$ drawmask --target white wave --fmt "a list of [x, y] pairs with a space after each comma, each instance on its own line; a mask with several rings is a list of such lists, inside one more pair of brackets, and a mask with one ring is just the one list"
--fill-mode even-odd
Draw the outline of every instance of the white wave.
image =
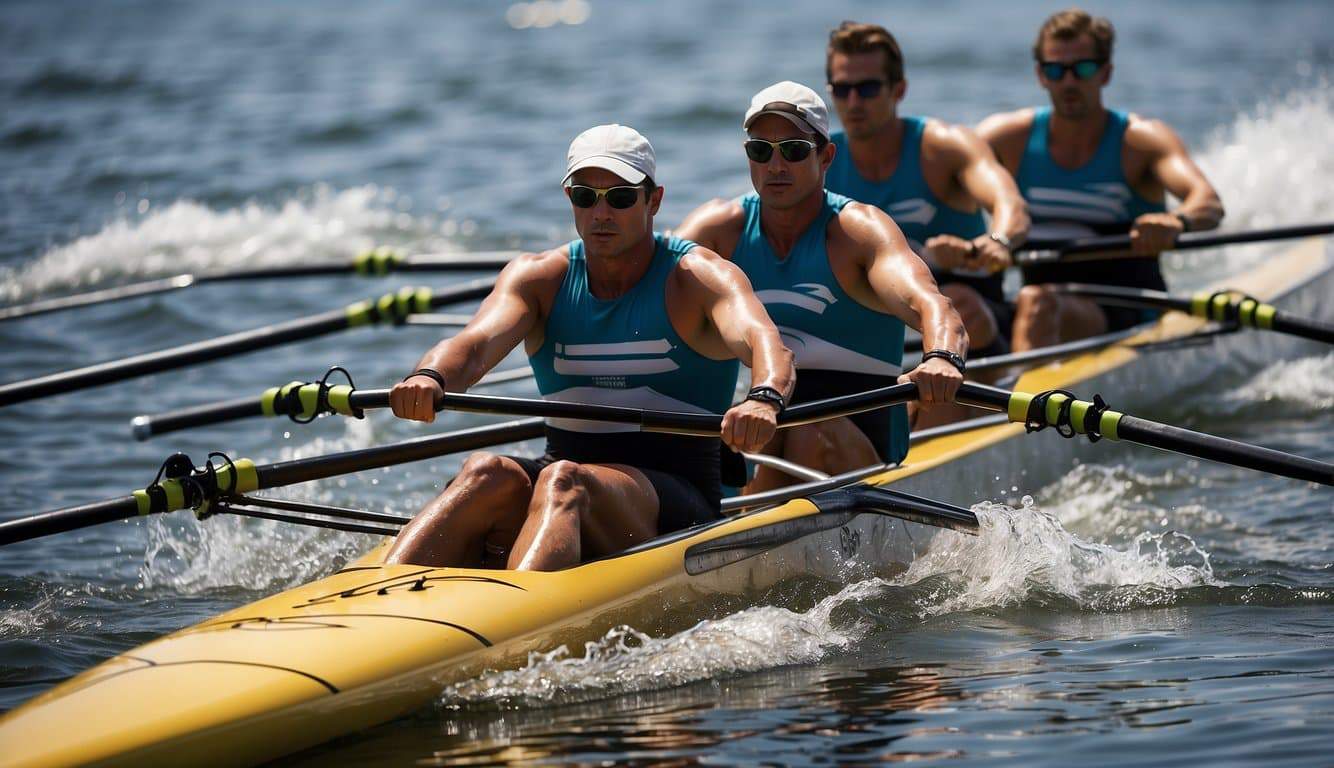
[[139, 218], [123, 218], [107, 224], [100, 232], [51, 249], [26, 266], [0, 268], [0, 298], [13, 303], [49, 292], [82, 289], [123, 281], [205, 271], [345, 260], [372, 247], [387, 244], [405, 248], [442, 251], [451, 250], [447, 235], [458, 230], [457, 222], [409, 215], [395, 204], [404, 200], [391, 189], [371, 185], [338, 191], [319, 184], [277, 207], [250, 202], [233, 209], [215, 210], [191, 200], [180, 200], [160, 208], [150, 208]]
[[1225, 401], [1239, 406], [1258, 403], [1276, 403], [1295, 406], [1314, 414], [1334, 408], [1334, 352], [1326, 355], [1279, 362], [1258, 373], [1244, 385], [1224, 396]]
[[[1327, 181], [1334, 176], [1334, 88], [1324, 81], [1312, 89], [1297, 91], [1270, 100], [1215, 131], [1195, 158], [1220, 193], [1227, 213], [1222, 228], [1232, 230], [1271, 227], [1328, 220], [1334, 205], [1334, 188]], [[1177, 252], [1164, 260], [1175, 288], [1188, 289], [1254, 265], [1289, 244], [1273, 243], [1230, 247], [1221, 252], [1212, 249]]]

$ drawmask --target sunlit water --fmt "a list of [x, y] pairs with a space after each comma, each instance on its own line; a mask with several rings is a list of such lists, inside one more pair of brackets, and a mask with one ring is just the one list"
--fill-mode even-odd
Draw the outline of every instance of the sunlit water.
[[[617, 120], [638, 126], [654, 140], [667, 196], [660, 222], [670, 226], [703, 200], [746, 191], [738, 122], [750, 92], [781, 78], [820, 83], [824, 32], [842, 18], [881, 19], [897, 30], [909, 58], [909, 110], [966, 122], [1037, 100], [1026, 54], [1033, 26], [1057, 3], [941, 3], [900, 8], [861, 3], [805, 4], [779, 9], [699, 3], [361, 4], [7, 4], [0, 19], [0, 301], [21, 301], [105, 284], [200, 270], [345, 259], [374, 244], [420, 253], [539, 246], [573, 234], [556, 186], [568, 137], [592, 123]], [[624, 627], [585, 647], [559, 649], [449, 688], [429, 710], [317, 750], [308, 764], [590, 763], [857, 764], [914, 758], [994, 764], [1326, 763], [1334, 710], [1334, 541], [1329, 490], [1118, 446], [1012, 507], [979, 499], [980, 538], [939, 537], [938, 548], [894, 580], [795, 585], [665, 638]], [[1113, 8], [1120, 35], [1112, 101], [1176, 125], [1224, 196], [1231, 228], [1326, 220], [1334, 209], [1334, 97], [1327, 82], [1334, 56], [1329, 10], [1321, 3], [1227, 3], [1182, 9], [1141, 2]], [[154, 637], [329, 572], [366, 549], [372, 538], [254, 521], [179, 515], [93, 528], [7, 549], [0, 556], [0, 708], [10, 708], [76, 672]], [[242, 423], [133, 444], [126, 425], [133, 415], [249, 394], [344, 363], [366, 387], [394, 381], [441, 332], [414, 327], [354, 332], [0, 411], [0, 518], [119, 495], [147, 483], [168, 453], [218, 450], [267, 462], [374, 445], [422, 433], [392, 420]], [[441, 286], [454, 278], [327, 279], [214, 286], [0, 326], [0, 380], [8, 381], [332, 309], [415, 281]], [[1333, 460], [1334, 355], [1315, 353], [1167, 398], [1149, 416]], [[450, 458], [286, 489], [288, 497], [408, 514], [433, 494], [459, 461]], [[1171, 255], [1171, 283], [1188, 289], [1265, 259], [1278, 245]], [[481, 417], [450, 417], [443, 428], [481, 423]], [[526, 394], [522, 381], [493, 391]]]

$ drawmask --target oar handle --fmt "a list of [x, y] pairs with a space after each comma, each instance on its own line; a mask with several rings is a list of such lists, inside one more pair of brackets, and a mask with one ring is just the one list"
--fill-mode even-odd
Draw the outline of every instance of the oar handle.
[[[1311, 224], [1233, 232], [1189, 232], [1179, 235], [1171, 250], [1186, 250], [1219, 246], [1327, 235], [1334, 233], [1334, 222]], [[1022, 247], [1023, 253], [1015, 254], [1015, 263], [1019, 266], [1029, 266], [1060, 261], [1067, 256], [1090, 253], [1124, 251], [1131, 248], [1131, 237], [1126, 234], [1091, 237], [1068, 240], [1031, 240]]]

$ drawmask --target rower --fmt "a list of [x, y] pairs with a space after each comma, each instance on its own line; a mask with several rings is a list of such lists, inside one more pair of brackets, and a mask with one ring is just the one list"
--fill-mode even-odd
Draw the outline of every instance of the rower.
[[[902, 115], [897, 111], [908, 87], [903, 56], [895, 37], [883, 26], [846, 21], [830, 33], [826, 56], [827, 86], [844, 129], [831, 135], [836, 152], [824, 184], [828, 190], [886, 210], [931, 269], [943, 294], [950, 298], [966, 325], [973, 358], [1006, 353], [1013, 313], [1002, 291], [1003, 269], [1011, 264], [1011, 251], [1026, 238], [1029, 223], [1025, 205], [1011, 175], [999, 164], [989, 146], [968, 128], [925, 117]], [[986, 209], [992, 217], [989, 230], [981, 210]]]
[[[913, 380], [920, 389], [920, 404], [951, 402], [961, 380], [968, 338], [957, 312], [938, 290], [930, 272], [889, 216], [874, 206], [858, 203], [824, 189], [824, 177], [837, 152], [830, 140], [827, 106], [813, 90], [797, 83], [781, 82], [756, 93], [742, 123], [749, 136], [744, 144], [755, 193], [731, 201], [713, 200], [689, 214], [676, 234], [700, 243], [742, 267], [795, 355], [800, 374], [792, 402], [813, 401]], [[898, 406], [785, 430], [765, 447], [765, 452], [832, 474], [883, 462], [899, 462], [907, 452], [907, 409]], [[900, 376], [905, 322], [922, 331], [926, 351], [922, 364]], [[786, 476], [762, 466], [747, 490], [754, 492], [787, 484]]]
[[[581, 239], [541, 253], [525, 254], [504, 268], [493, 290], [464, 329], [427, 352], [413, 373], [393, 388], [389, 400], [398, 417], [431, 423], [437, 399], [446, 391], [466, 391], [523, 340], [541, 394], [547, 401], [603, 404], [698, 413], [723, 413], [721, 441], [737, 451], [757, 451], [774, 436], [778, 411], [794, 385], [793, 359], [740, 270], [707, 249], [652, 231], [664, 190], [656, 184], [654, 150], [641, 134], [623, 125], [602, 125], [581, 133], [570, 145], [563, 183]], [[630, 547], [657, 535], [720, 517], [720, 439], [637, 432], [634, 427], [548, 418], [546, 453], [539, 459], [472, 453], [453, 482], [404, 527], [385, 558], [387, 563], [553, 570]], [[753, 369], [753, 395], [731, 408], [739, 359]]]
[[[1035, 266], [1024, 270], [1024, 285], [1018, 296], [1012, 346], [1017, 352], [1131, 327], [1154, 317], [1140, 310], [1101, 306], [1086, 298], [1062, 295], [1047, 287], [1050, 283], [1079, 282], [1164, 290], [1165, 286], [1157, 255], [1171, 248], [1180, 232], [1216, 228], [1224, 213], [1221, 200], [1176, 133], [1163, 122], [1104, 107], [1101, 93], [1111, 79], [1114, 30], [1110, 22], [1076, 8], [1056, 13], [1043, 23], [1033, 47], [1038, 82], [1050, 95], [1051, 106], [992, 115], [978, 129], [1016, 179], [1033, 219], [1033, 234], [1048, 237], [1071, 237], [1129, 232], [1132, 247], [1129, 253], [1103, 254], [1101, 259]], [[1166, 212], [1165, 191], [1182, 201], [1174, 211]]]

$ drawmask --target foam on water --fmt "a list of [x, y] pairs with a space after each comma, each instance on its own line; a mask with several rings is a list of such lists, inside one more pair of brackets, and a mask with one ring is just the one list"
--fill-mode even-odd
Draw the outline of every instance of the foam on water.
[[[1215, 131], [1196, 154], [1198, 164], [1219, 191], [1226, 210], [1224, 230], [1241, 230], [1327, 221], [1334, 206], [1334, 189], [1327, 181], [1334, 176], [1334, 88], [1324, 81], [1313, 89], [1296, 91], [1263, 103]], [[1173, 253], [1163, 260], [1175, 289], [1191, 289], [1218, 277], [1256, 265], [1268, 254], [1288, 246], [1282, 243], [1228, 247], [1219, 252], [1211, 249]]]
[[1020, 508], [988, 503], [973, 507], [982, 524], [980, 536], [940, 535], [927, 554], [917, 559], [906, 573], [894, 579], [873, 578], [849, 585], [802, 613], [771, 605], [753, 607], [716, 620], [705, 621], [667, 638], [652, 638], [627, 627], [618, 627], [574, 656], [567, 647], [532, 655], [522, 669], [489, 673], [447, 688], [440, 698], [446, 707], [483, 703], [501, 706], [546, 705], [662, 688], [734, 674], [811, 662], [887, 626], [962, 611], [999, 609], [1059, 599], [1087, 608], [1107, 608], [1106, 592], [1128, 586], [1159, 590], [1175, 590], [1216, 584], [1207, 554], [1187, 536], [1174, 532], [1142, 533], [1123, 548], [1087, 541], [1065, 530], [1055, 515], [1036, 506], [1027, 496]]
[[278, 207], [251, 202], [234, 209], [215, 210], [190, 200], [177, 201], [159, 209], [140, 204], [141, 213], [113, 221], [97, 233], [54, 248], [22, 268], [0, 267], [0, 299], [15, 302], [48, 293], [87, 288], [129, 280], [217, 270], [347, 260], [370, 247], [389, 245], [439, 251], [453, 250], [448, 236], [462, 230], [454, 220], [439, 222], [432, 216], [414, 216], [408, 213], [412, 201], [390, 189], [370, 185], [339, 191], [320, 185], [304, 191]]
[[1284, 406], [1300, 413], [1320, 414], [1334, 408], [1334, 352], [1323, 355], [1279, 362], [1256, 374], [1244, 385], [1226, 394], [1223, 399], [1225, 403], [1243, 406], [1262, 403], [1270, 405]]

